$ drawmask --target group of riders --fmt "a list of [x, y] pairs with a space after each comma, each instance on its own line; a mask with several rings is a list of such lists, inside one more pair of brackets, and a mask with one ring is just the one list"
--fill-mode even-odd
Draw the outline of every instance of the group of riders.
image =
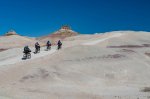
[[[31, 51], [29, 47], [27, 46], [25, 46], [24, 49], [23, 54], [24, 52], [24, 54], [23, 58], [28, 59], [32, 58], [31, 57], [30, 51], [31, 53]], [[40, 47], [40, 45], [37, 41], [35, 44], [35, 52], [34, 53], [36, 54], [40, 52], [41, 45]], [[52, 45], [50, 41], [47, 41], [46, 45], [46, 49], [47, 51], [51, 50], [51, 47]], [[61, 49], [62, 45], [62, 42], [59, 40], [57, 43], [57, 50]]]

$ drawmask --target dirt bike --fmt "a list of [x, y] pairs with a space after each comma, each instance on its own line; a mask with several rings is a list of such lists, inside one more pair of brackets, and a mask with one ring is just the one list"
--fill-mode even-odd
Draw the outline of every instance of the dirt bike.
[[31, 59], [31, 53], [30, 52], [28, 53], [24, 53], [23, 58], [24, 59]]
[[50, 50], [51, 50], [51, 46], [47, 46], [47, 51]]
[[40, 53], [40, 48], [36, 48], [34, 54]]
[[57, 50], [60, 50], [61, 49], [61, 45], [58, 45]]

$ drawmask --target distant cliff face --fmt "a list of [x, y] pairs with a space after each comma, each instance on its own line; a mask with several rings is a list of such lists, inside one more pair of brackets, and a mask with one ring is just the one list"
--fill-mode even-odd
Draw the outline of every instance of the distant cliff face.
[[68, 37], [75, 36], [79, 34], [80, 33], [78, 33], [74, 31], [68, 26], [62, 26], [59, 30], [47, 36], [45, 36], [37, 39], [43, 42], [45, 42], [49, 40], [53, 43], [57, 42], [57, 40], [62, 40]]

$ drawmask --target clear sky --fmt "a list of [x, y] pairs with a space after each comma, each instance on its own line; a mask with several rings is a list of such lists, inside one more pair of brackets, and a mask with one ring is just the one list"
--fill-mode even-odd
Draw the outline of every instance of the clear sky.
[[74, 30], [81, 33], [86, 33], [90, 34], [95, 33], [112, 31], [121, 30], [127, 30], [146, 31], [150, 31], [150, 0], [0, 0], [0, 35], [4, 34], [6, 32], [11, 29], [13, 29], [18, 33], [22, 35], [31, 36], [39, 36], [46, 35], [53, 32], [57, 30], [63, 25], [70, 25], [72, 28]]

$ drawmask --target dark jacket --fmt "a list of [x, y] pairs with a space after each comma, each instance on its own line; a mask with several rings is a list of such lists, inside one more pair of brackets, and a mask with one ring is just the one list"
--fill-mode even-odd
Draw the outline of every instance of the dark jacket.
[[51, 46], [51, 44], [49, 40], [47, 43], [47, 46]]
[[30, 47], [24, 47], [24, 53], [28, 53], [32, 51], [28, 48]]
[[40, 48], [40, 47], [39, 43], [36, 43], [35, 46], [36, 49]]
[[62, 44], [60, 40], [59, 40], [57, 44], [59, 46], [63, 45]]

